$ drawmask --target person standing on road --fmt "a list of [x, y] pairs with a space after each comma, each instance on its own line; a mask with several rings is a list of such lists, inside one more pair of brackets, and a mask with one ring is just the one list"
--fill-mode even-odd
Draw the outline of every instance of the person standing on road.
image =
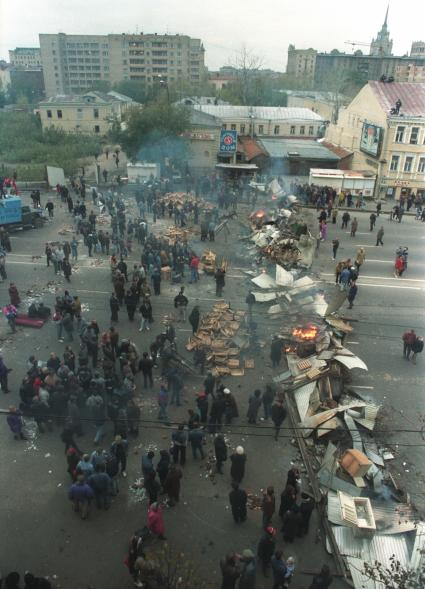
[[384, 228], [385, 227], [381, 226], [377, 233], [377, 237], [376, 246], [380, 245], [382, 246], [384, 245], [382, 240], [384, 235]]
[[188, 304], [188, 300], [184, 293], [184, 287], [181, 288], [178, 294], [174, 299], [174, 306], [177, 310], [178, 316], [177, 321], [186, 321], [186, 313]]
[[91, 500], [94, 498], [94, 493], [91, 487], [85, 481], [84, 474], [79, 474], [77, 477], [77, 481], [71, 485], [69, 492], [69, 498], [73, 503], [74, 511], [80, 513], [83, 520], [87, 519]]
[[362, 266], [365, 261], [366, 257], [366, 255], [363, 247], [361, 247], [358, 251], [356, 257], [355, 262], [354, 262], [357, 269], [357, 274], [359, 274], [360, 267]]
[[411, 359], [413, 364], [416, 364], [416, 357], [418, 353], [422, 353], [424, 346], [424, 341], [423, 337], [418, 336], [414, 341], [411, 347], [412, 353], [413, 351], [412, 357]]
[[394, 276], [397, 278], [401, 278], [403, 273], [405, 269], [405, 262], [402, 256], [401, 255], [396, 257], [395, 264], [395, 271]]
[[222, 268], [218, 268], [215, 273], [214, 278], [215, 276], [216, 288], [216, 296], [221, 298], [223, 289], [225, 286], [225, 270]]
[[229, 500], [233, 517], [235, 523], [241, 523], [246, 521], [247, 515], [247, 494], [245, 490], [240, 489], [238, 483], [234, 482], [232, 484], [232, 490], [229, 494]]
[[223, 464], [227, 459], [227, 446], [223, 434], [219, 434], [215, 436], [214, 443], [214, 449], [216, 461], [216, 472], [223, 475]]
[[173, 458], [174, 464], [178, 463], [180, 458], [180, 465], [184, 467], [186, 460], [187, 434], [184, 430], [184, 425], [178, 425], [178, 430], [172, 433], [171, 439], [173, 446]]
[[15, 333], [16, 331], [16, 327], [15, 323], [17, 315], [17, 310], [15, 306], [11, 304], [8, 304], [7, 306], [3, 308], [3, 314], [6, 318], [9, 326], [10, 327], [12, 332]]
[[226, 558], [220, 561], [220, 567], [222, 574], [222, 580], [221, 589], [235, 589], [237, 580], [240, 576], [240, 568], [237, 555], [232, 552], [227, 554]]
[[110, 317], [111, 322], [118, 322], [118, 314], [120, 307], [119, 301], [117, 297], [114, 292], [113, 292], [110, 297], [109, 302], [111, 313], [111, 319]]
[[21, 412], [17, 410], [16, 406], [10, 406], [9, 411], [7, 415], [7, 423], [16, 440], [25, 440], [23, 432], [23, 421]]
[[6, 394], [10, 392], [8, 385], [8, 375], [11, 370], [5, 366], [2, 356], [0, 356], [0, 385], [3, 393]]
[[351, 309], [353, 308], [353, 304], [358, 291], [358, 288], [355, 281], [353, 281], [350, 286], [347, 297], [349, 303], [349, 307], [347, 308]]
[[272, 363], [272, 367], [275, 368], [279, 365], [281, 360], [282, 354], [282, 342], [278, 336], [274, 334], [273, 339], [271, 345], [270, 356]]
[[271, 407], [271, 417], [274, 424], [275, 434], [274, 438], [277, 442], [281, 426], [286, 416], [286, 411], [283, 405], [283, 399], [278, 397]]
[[377, 217], [375, 213], [372, 212], [369, 218], [370, 220], [370, 231], [372, 232], [376, 223], [376, 221]]
[[148, 380], [150, 388], [154, 387], [153, 386], [153, 375], [152, 373], [154, 364], [153, 359], [149, 357], [147, 352], [144, 352], [142, 357], [139, 363], [139, 370], [142, 372], [144, 381], [144, 389], [148, 389]]
[[235, 452], [230, 456], [231, 464], [231, 469], [230, 473], [233, 481], [240, 484], [244, 476], [245, 472], [246, 457], [243, 446], [237, 446]]
[[[412, 328], [409, 332], [405, 332], [402, 337], [403, 345], [403, 357], [407, 359], [408, 360], [410, 359], [410, 355], [412, 351], [412, 347], [417, 337], [415, 332]], [[1, 377], [1, 372], [0, 375]]]
[[115, 457], [117, 459], [118, 465], [121, 469], [121, 474], [124, 478], [127, 477], [126, 468], [127, 462], [128, 444], [127, 440], [123, 439], [120, 435], [116, 435], [113, 443], [111, 446], [111, 452]]
[[262, 514], [263, 512], [262, 520], [263, 528], [265, 529], [271, 524], [273, 515], [275, 512], [275, 500], [274, 487], [270, 485], [263, 494], [262, 505]]
[[189, 316], [189, 323], [191, 324], [193, 333], [194, 335], [197, 331], [199, 326], [200, 320], [200, 312], [199, 307], [197, 304], [192, 310]]
[[155, 502], [150, 505], [148, 510], [147, 525], [150, 532], [156, 537], [161, 540], [165, 540], [165, 527], [162, 513], [162, 509], [159, 504]]
[[351, 223], [351, 231], [350, 233], [351, 237], [355, 237], [357, 229], [358, 229], [358, 222], [356, 217], [355, 216], [353, 220]]
[[332, 259], [335, 260], [340, 243], [338, 238], [334, 238], [332, 241], [332, 250], [333, 254]]
[[342, 218], [342, 222], [341, 229], [347, 228], [348, 227], [348, 223], [350, 219], [350, 215], [347, 210], [346, 212], [343, 213]]
[[255, 589], [256, 583], [256, 562], [254, 553], [249, 549], [245, 549], [242, 553], [240, 560], [242, 566], [239, 584], [239, 589]]
[[327, 565], [323, 565], [321, 570], [319, 574], [314, 576], [311, 584], [309, 589], [328, 589], [333, 582], [333, 578]]
[[263, 575], [266, 577], [268, 576], [267, 571], [270, 565], [273, 553], [274, 553], [276, 543], [275, 538], [276, 530], [272, 526], [268, 526], [259, 542], [257, 551], [258, 557], [261, 562]]

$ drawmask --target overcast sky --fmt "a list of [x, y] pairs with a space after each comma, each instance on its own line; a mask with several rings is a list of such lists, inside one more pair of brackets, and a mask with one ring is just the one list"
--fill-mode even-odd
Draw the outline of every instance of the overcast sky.
[[[334, 48], [351, 52], [353, 48], [344, 41], [370, 42], [382, 25], [387, 5], [387, 0], [360, 0], [349, 2], [341, 0], [122, 0], [115, 2], [100, 0], [0, 0], [0, 58], [7, 59], [9, 49], [18, 46], [38, 46], [38, 32], [49, 33], [99, 34], [129, 32], [179, 33], [201, 38], [206, 47], [206, 64], [211, 70], [230, 64], [243, 44], [254, 53], [262, 57], [264, 66], [284, 72], [288, 44], [293, 43], [298, 48], [313, 47], [326, 52]], [[405, 0], [399, 2], [391, 1], [388, 24], [394, 42], [393, 53], [400, 56], [410, 50], [411, 40], [425, 40], [425, 0]], [[368, 47], [355, 47], [367, 51]]]

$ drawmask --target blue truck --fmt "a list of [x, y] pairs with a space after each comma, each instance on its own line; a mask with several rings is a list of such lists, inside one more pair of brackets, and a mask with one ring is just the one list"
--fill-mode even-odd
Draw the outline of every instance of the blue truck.
[[45, 218], [44, 210], [31, 208], [27, 205], [23, 205], [20, 197], [16, 196], [9, 197], [0, 199], [0, 226], [5, 228], [8, 230], [14, 230], [34, 228], [39, 228], [43, 226]]

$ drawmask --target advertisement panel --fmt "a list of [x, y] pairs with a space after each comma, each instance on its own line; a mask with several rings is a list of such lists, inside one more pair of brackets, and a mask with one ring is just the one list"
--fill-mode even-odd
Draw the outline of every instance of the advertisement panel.
[[360, 141], [360, 150], [375, 157], [379, 156], [381, 149], [382, 142], [384, 130], [383, 128], [369, 123], [364, 122]]
[[222, 129], [220, 136], [220, 152], [231, 153], [235, 153], [237, 148], [237, 131], [233, 130], [228, 131]]

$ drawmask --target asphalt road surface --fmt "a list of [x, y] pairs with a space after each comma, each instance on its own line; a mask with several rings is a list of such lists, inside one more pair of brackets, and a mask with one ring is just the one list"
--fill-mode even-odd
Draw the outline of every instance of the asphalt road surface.
[[[87, 521], [81, 521], [72, 511], [67, 496], [69, 482], [59, 428], [25, 442], [14, 441], [3, 417], [0, 421], [2, 508], [0, 512], [0, 570], [4, 573], [14, 569], [48, 575], [61, 587], [73, 589], [120, 589], [133, 586], [123, 562], [130, 534], [145, 523], [147, 504], [138, 502], [129, 487], [140, 475], [141, 455], [149, 448], [168, 449], [171, 431], [165, 427], [143, 423], [138, 439], [130, 443], [128, 478], [120, 482], [120, 493], [107, 513], [93, 509]], [[341, 242], [339, 257], [353, 257], [360, 244], [366, 247], [367, 258], [359, 282], [359, 292], [354, 309], [345, 313], [357, 321], [346, 345], [361, 356], [369, 366], [369, 372], [354, 371], [353, 383], [359, 390], [388, 407], [382, 424], [389, 442], [399, 444], [393, 469], [419, 503], [424, 459], [421, 447], [401, 444], [420, 444], [419, 434], [391, 431], [397, 429], [419, 429], [423, 412], [424, 358], [419, 356], [416, 367], [402, 359], [401, 334], [413, 326], [419, 334], [424, 332], [424, 225], [406, 216], [400, 225], [383, 220], [385, 230], [384, 247], [374, 247], [375, 237], [368, 230], [368, 215], [360, 213], [358, 234], [355, 239], [330, 225], [329, 242], [321, 244], [313, 269], [325, 281], [333, 282], [330, 240], [337, 232]], [[227, 501], [230, 483], [229, 466], [225, 465], [225, 475], [209, 480], [207, 466], [189, 455], [182, 483], [181, 505], [165, 512], [166, 535], [171, 548], [197, 564], [201, 577], [209, 581], [211, 589], [220, 586], [219, 560], [229, 550], [255, 549], [261, 534], [261, 511], [249, 511], [247, 523], [240, 527], [233, 523]], [[244, 487], [256, 494], [272, 483], [278, 496], [282, 492], [290, 462], [299, 458], [288, 430], [274, 443], [270, 425], [262, 421], [258, 427], [247, 427], [245, 415], [248, 397], [256, 387], [262, 387], [274, 374], [269, 361], [269, 342], [254, 358], [256, 368], [241, 378], [231, 378], [226, 382], [238, 400], [240, 416], [234, 428], [224, 430], [230, 446], [244, 445], [248, 458]], [[55, 219], [43, 229], [14, 235], [12, 241], [13, 253], [7, 256], [8, 277], [16, 283], [24, 300], [40, 293], [46, 303], [52, 305], [56, 290], [68, 286], [45, 265], [44, 241], [71, 238], [71, 234], [57, 235], [71, 220], [58, 201]], [[19, 401], [18, 390], [30, 354], [46, 360], [50, 351], [62, 353], [65, 345], [57, 342], [54, 327], [49, 321], [40, 331], [21, 329], [11, 337], [5, 322], [0, 320], [1, 349], [6, 365], [13, 369], [10, 380], [12, 394], [2, 397], [2, 408]], [[109, 328], [110, 269], [106, 257], [94, 260], [88, 258], [86, 249], [81, 245], [78, 269], [72, 276], [70, 290], [78, 293], [84, 306], [84, 317], [97, 319], [102, 330]], [[234, 309], [244, 309], [249, 283], [243, 270], [254, 268], [245, 243], [237, 240], [244, 230], [236, 219], [230, 223], [230, 235], [220, 234], [212, 248], [231, 262], [224, 294]], [[293, 545], [284, 546], [279, 533], [277, 542], [287, 556], [296, 556], [297, 573], [291, 586], [295, 589], [307, 588], [312, 579], [302, 571], [318, 570], [324, 562], [331, 562], [318, 537], [317, 518], [314, 514], [308, 537], [296, 540]], [[172, 309], [172, 300], [180, 287], [162, 282], [162, 296], [153, 298], [155, 323], [152, 331], [141, 335], [122, 310], [118, 327], [121, 337], [133, 338], [141, 352], [161, 330], [161, 318]], [[185, 286], [190, 308], [197, 303], [205, 313], [216, 299], [214, 279], [203, 276], [198, 284]], [[170, 409], [171, 420], [184, 420], [203, 381], [199, 377], [187, 379], [183, 407]], [[156, 374], [154, 391], [144, 391], [138, 379], [138, 390], [143, 400], [142, 420], [156, 420], [156, 394], [159, 379]], [[393, 279], [394, 250], [400, 244], [409, 246], [409, 268], [404, 279]], [[188, 323], [177, 328], [178, 349], [182, 350], [191, 330]], [[80, 441], [83, 450], [93, 450], [93, 433], [88, 425]], [[270, 336], [270, 325], [262, 321], [262, 313], [255, 309], [263, 337]], [[272, 579], [264, 579], [259, 571], [257, 589], [271, 589]], [[8, 281], [0, 285], [1, 302], [7, 300]], [[112, 443], [112, 430], [109, 426], [104, 446]], [[166, 228], [161, 219], [153, 231], [160, 232]], [[137, 249], [127, 263], [140, 260]], [[204, 246], [196, 239], [194, 247], [200, 253]], [[331, 587], [343, 587], [337, 579]], [[279, 528], [279, 518], [275, 515], [274, 523]]]

